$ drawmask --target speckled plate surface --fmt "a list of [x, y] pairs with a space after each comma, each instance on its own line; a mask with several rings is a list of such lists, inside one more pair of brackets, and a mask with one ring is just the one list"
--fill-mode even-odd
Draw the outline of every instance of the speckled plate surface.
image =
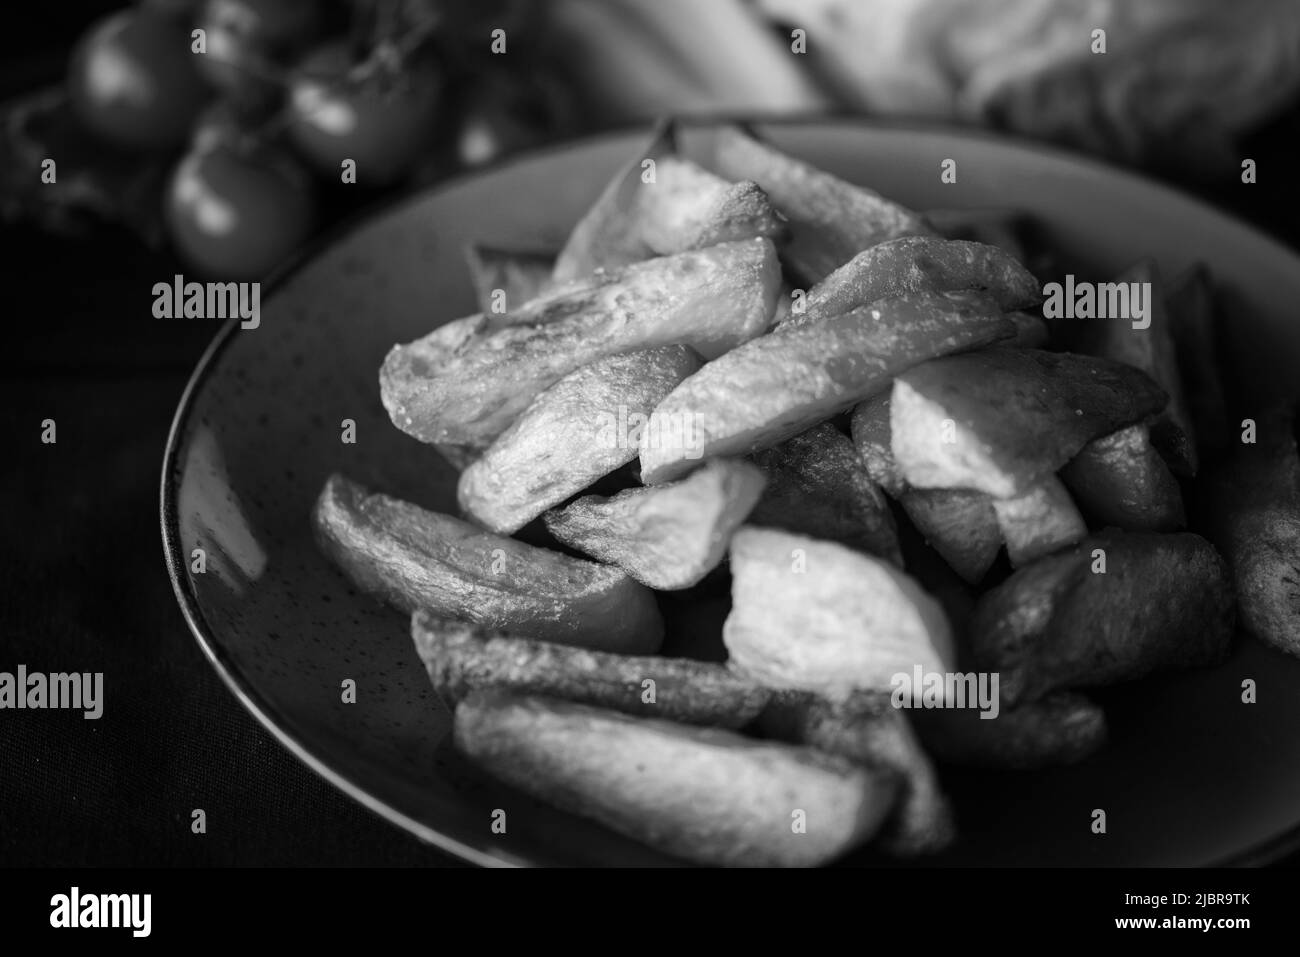
[[[427, 686], [403, 617], [354, 592], [315, 551], [309, 532], [309, 509], [326, 476], [335, 470], [428, 507], [455, 510], [455, 475], [436, 453], [392, 428], [380, 404], [376, 374], [386, 349], [475, 308], [460, 249], [470, 240], [524, 247], [556, 247], [611, 174], [646, 138], [643, 130], [568, 145], [409, 197], [332, 240], [264, 290], [260, 329], [224, 328], [200, 363], [177, 411], [162, 471], [163, 543], [179, 602], [200, 645], [235, 694], [293, 753], [348, 794], [423, 839], [481, 864], [658, 864], [669, 860], [628, 840], [496, 785], [460, 762], [448, 747], [449, 715]], [[1147, 681], [1106, 695], [1114, 743], [1080, 766], [1046, 773], [947, 775], [963, 834], [937, 864], [1172, 865], [1259, 861], [1296, 845], [1300, 813], [1300, 663], [1244, 640], [1228, 663], [1217, 669]], [[1011, 205], [1037, 216], [1065, 256], [1112, 272], [1143, 256], [1155, 256], [1166, 276], [1204, 260], [1237, 302], [1232, 325], [1260, 356], [1260, 376], [1287, 374], [1300, 361], [1300, 261], [1282, 247], [1214, 210], [1149, 182], [1061, 153], [946, 129], [878, 127], [853, 120], [777, 124], [761, 130], [780, 147], [916, 208]], [[1110, 832], [1101, 838], [1088, 829], [1092, 808], [1106, 808]], [[959, 183], [940, 184], [940, 162], [951, 157], [959, 162]], [[703, 149], [710, 131], [704, 126], [685, 135], [687, 153]], [[1256, 679], [1259, 704], [1240, 704], [1241, 680]], [[508, 834], [489, 830], [494, 808], [508, 808]], [[351, 677], [357, 684], [356, 704], [341, 703], [341, 683]], [[341, 421], [356, 420], [356, 444], [341, 442]], [[190, 571], [195, 547], [208, 556], [205, 574]], [[850, 861], [877, 862], [867, 851]]]

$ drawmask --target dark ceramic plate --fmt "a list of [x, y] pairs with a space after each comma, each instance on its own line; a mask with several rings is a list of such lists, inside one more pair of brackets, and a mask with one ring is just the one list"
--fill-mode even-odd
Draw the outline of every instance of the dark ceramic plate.
[[[199, 643], [234, 693], [290, 751], [349, 795], [426, 841], [481, 864], [654, 864], [668, 859], [620, 836], [502, 788], [462, 764], [448, 745], [449, 716], [428, 687], [402, 617], [353, 592], [312, 547], [308, 511], [326, 476], [334, 470], [429, 507], [455, 510], [455, 476], [436, 453], [392, 428], [380, 404], [376, 374], [386, 349], [475, 308], [460, 249], [470, 239], [521, 247], [556, 247], [608, 178], [645, 140], [643, 131], [578, 142], [409, 197], [345, 233], [282, 276], [264, 301], [260, 329], [224, 328], [199, 364], [176, 414], [163, 469], [162, 519], [165, 550], [179, 602]], [[1295, 844], [1300, 808], [1300, 662], [1243, 639], [1230, 662], [1217, 669], [1145, 681], [1107, 695], [1113, 744], [1077, 767], [1049, 772], [949, 775], [963, 836], [936, 864], [1175, 865], [1260, 861]], [[968, 133], [833, 120], [770, 125], [761, 130], [780, 147], [916, 208], [1000, 206], [1022, 208], [1046, 225], [1050, 242], [1072, 260], [1111, 272], [1148, 255], [1170, 276], [1197, 260], [1208, 263], [1235, 302], [1233, 334], [1259, 354], [1259, 376], [1285, 375], [1300, 362], [1300, 260], [1276, 243], [1199, 203], [1144, 180], [1065, 154]], [[688, 154], [705, 148], [710, 132], [701, 126], [684, 136]], [[1089, 827], [1093, 808], [1107, 810], [1108, 834], [1094, 836]], [[958, 159], [958, 184], [941, 184], [940, 163]], [[200, 546], [207, 552], [207, 573], [192, 574], [189, 555]], [[1258, 681], [1258, 704], [1241, 704], [1241, 681]], [[508, 809], [508, 834], [491, 833], [495, 808]], [[356, 704], [342, 704], [340, 686], [349, 677], [358, 685]], [[341, 420], [356, 420], [357, 443], [341, 442]], [[876, 861], [867, 851], [851, 861]]]

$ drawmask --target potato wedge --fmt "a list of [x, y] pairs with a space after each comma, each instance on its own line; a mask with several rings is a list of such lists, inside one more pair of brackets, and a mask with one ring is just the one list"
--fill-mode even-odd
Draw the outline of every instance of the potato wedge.
[[573, 813], [583, 815], [669, 854], [714, 866], [813, 866], [825, 863], [872, 837], [892, 808], [898, 789], [897, 776], [807, 748], [750, 739], [731, 731], [640, 718], [542, 697], [473, 692], [455, 710], [454, 741], [457, 748], [498, 779]]
[[[520, 271], [531, 268], [526, 255], [545, 261], [545, 254], [516, 254], [471, 246], [467, 252], [477, 287], [489, 282], [505, 283], [508, 308], [503, 312], [493, 312], [495, 288], [480, 289], [480, 303], [485, 312], [446, 323], [429, 335], [408, 345], [409, 361], [422, 364], [427, 368], [437, 368], [482, 335], [504, 326], [544, 323], [563, 318], [570, 314], [578, 301], [563, 290], [553, 291], [545, 281], [535, 289], [535, 283], [544, 279], [535, 273], [522, 275]], [[464, 443], [434, 443], [440, 454], [459, 471], [463, 471], [483, 454], [490, 442], [484, 438]], [[607, 274], [604, 281], [613, 281]]]
[[1015, 569], [1077, 542], [1087, 535], [1088, 529], [1066, 488], [1055, 475], [1039, 476], [1023, 493], [1013, 498], [990, 500], [1005, 542], [1011, 564]]
[[458, 321], [454, 330], [439, 329], [417, 342], [397, 346], [387, 354], [380, 376], [382, 400], [395, 425], [424, 442], [460, 444], [488, 443], [508, 427], [539, 392], [570, 372], [606, 356], [664, 345], [686, 344], [710, 359], [762, 333], [769, 326], [780, 276], [775, 250], [769, 240], [748, 240], [639, 263], [553, 292], [513, 313], [506, 324], [495, 325], [483, 316]]
[[1084, 696], [1070, 692], [1058, 692], [1016, 708], [1001, 710], [996, 719], [982, 720], [979, 712], [971, 709], [937, 709], [916, 712], [915, 722], [917, 733], [926, 750], [943, 764], [996, 769], [1031, 770], [1077, 763], [1100, 749], [1107, 739], [1107, 725], [1104, 710]]
[[822, 423], [768, 450], [756, 453], [752, 459], [766, 474], [768, 481], [760, 500], [748, 517], [749, 524], [792, 531], [857, 548], [902, 567], [894, 518], [879, 487], [871, 479], [851, 440], [829, 423]]
[[[879, 302], [817, 323], [780, 330], [752, 341], [712, 361], [672, 392], [655, 412], [670, 421], [695, 421], [705, 457], [744, 455], [774, 446], [885, 388], [892, 377], [927, 358], [988, 344], [1010, 335], [1014, 329], [993, 301], [976, 293], [921, 293]], [[643, 440], [641, 463], [643, 482], [657, 484], [677, 478], [692, 466], [689, 456], [695, 451], [660, 442], [656, 447]]]
[[932, 762], [921, 747], [906, 715], [891, 706], [887, 695], [862, 695], [850, 703], [836, 703], [806, 692], [781, 691], [774, 694], [759, 718], [759, 728], [770, 737], [844, 757], [858, 764], [893, 769], [901, 780], [901, 793], [893, 813], [886, 821], [878, 840], [887, 851], [905, 858], [938, 851], [949, 845], [957, 834], [951, 806], [940, 786]]
[[444, 617], [462, 618], [488, 627], [508, 628], [522, 636], [611, 651], [648, 654], [659, 650], [664, 628], [653, 594], [619, 570], [493, 535], [458, 519], [425, 510], [404, 501], [373, 493], [340, 475], [332, 475], [326, 483], [313, 511], [313, 529], [319, 547], [358, 588], [407, 613], [425, 607]]
[[664, 346], [601, 358], [561, 378], [538, 394], [520, 416], [459, 476], [458, 501], [465, 514], [492, 531], [508, 535], [639, 455], [639, 435], [657, 404], [683, 380], [701, 368], [701, 358], [687, 346]]
[[645, 585], [660, 590], [680, 590], [696, 584], [724, 558], [734, 529], [740, 526], [761, 495], [767, 478], [757, 466], [739, 460], [720, 459], [711, 461], [679, 482], [650, 488], [629, 489], [610, 498], [584, 496], [563, 509], [546, 513], [546, 526], [557, 540], [606, 563], [616, 565]]
[[1260, 641], [1289, 654], [1300, 656], [1300, 456], [1297, 452], [1293, 406], [1289, 404], [1263, 408], [1256, 420], [1256, 444], [1242, 444], [1234, 457], [1214, 471], [1206, 483], [1209, 533], [1229, 562], [1238, 600], [1241, 626]]
[[926, 671], [944, 671], [954, 656], [951, 632], [942, 608], [909, 577], [885, 562], [844, 546], [776, 530], [744, 527], [732, 537], [731, 556], [733, 607], [722, 628], [732, 667], [774, 688], [814, 691], [837, 702], [862, 691], [888, 691], [893, 676], [920, 664]]
[[676, 129], [672, 120], [657, 124], [644, 149], [619, 169], [572, 231], [556, 259], [552, 276], [553, 283], [559, 285], [578, 280], [600, 269], [627, 265], [653, 256], [638, 229], [639, 221], [632, 215], [641, 189], [641, 178], [646, 160], [658, 161], [676, 152]]
[[787, 226], [764, 192], [753, 182], [732, 182], [674, 153], [670, 136], [655, 141], [643, 156], [638, 157], [617, 175], [597, 202], [577, 226], [555, 264], [554, 279], [558, 282], [572, 281], [597, 269], [616, 267], [650, 258], [753, 237], [781, 238]]
[[1148, 376], [1133, 367], [1101, 358], [1033, 350], [997, 349], [964, 356], [952, 356], [919, 365], [895, 379], [891, 400], [891, 446], [903, 478], [918, 488], [970, 488], [1003, 499], [1024, 493], [1041, 475], [1056, 472], [1089, 441], [1157, 413], [1165, 406], [1167, 395]]
[[983, 580], [994, 563], [1003, 544], [1003, 534], [994, 509], [994, 500], [985, 493], [959, 489], [908, 489], [897, 498], [910, 520], [926, 541], [963, 580], [973, 585]]
[[1091, 536], [1076, 547], [1026, 566], [980, 598], [970, 620], [970, 638], [978, 670], [1000, 672], [1000, 697], [1007, 708], [1034, 701], [1058, 689], [1106, 685], [1142, 677], [1154, 671], [1213, 665], [1225, 658], [1233, 635], [1233, 597], [1225, 563], [1208, 541], [1193, 534], [1113, 533]]
[[1022, 265], [1001, 249], [979, 243], [947, 240], [924, 236], [909, 236], [882, 242], [859, 253], [808, 291], [803, 312], [790, 314], [787, 324], [801, 325], [838, 315], [885, 298], [923, 292], [978, 291], [990, 297], [1004, 310], [1015, 310], [1037, 305], [1043, 297], [1038, 282]]
[[1198, 265], [1172, 283], [1167, 297], [1170, 330], [1174, 341], [1177, 363], [1184, 390], [1186, 410], [1195, 434], [1195, 445], [1201, 459], [1219, 460], [1229, 452], [1232, 434], [1229, 424], [1222, 369], [1219, 362], [1218, 317], [1210, 275], [1205, 267]]
[[[439, 327], [423, 338], [405, 346], [404, 361], [417, 368], [437, 369], [489, 328], [488, 317], [480, 313], [453, 320]], [[457, 470], [463, 470], [477, 458], [489, 444], [489, 440], [480, 438], [460, 443], [440, 442], [433, 443], [440, 455]], [[508, 324], [512, 314], [494, 317], [500, 324]]]
[[764, 191], [754, 182], [730, 182], [682, 157], [668, 156], [658, 161], [655, 182], [641, 186], [635, 216], [639, 217], [640, 234], [654, 254], [664, 255], [742, 239], [762, 237], [778, 240], [787, 232], [787, 223], [775, 209]]
[[1186, 525], [1181, 489], [1163, 458], [1152, 446], [1146, 424], [1138, 423], [1089, 442], [1061, 470], [1060, 477], [1084, 511], [1096, 524], [1131, 531], [1174, 531]]
[[756, 182], [789, 221], [791, 238], [783, 253], [790, 264], [807, 282], [818, 282], [866, 248], [901, 236], [934, 234], [919, 215], [865, 188], [852, 184], [768, 146], [737, 127], [723, 127], [716, 136], [714, 164], [726, 179]]
[[1135, 322], [1120, 319], [1096, 320], [1083, 323], [1080, 351], [1125, 363], [1146, 372], [1168, 395], [1168, 404], [1151, 425], [1152, 442], [1166, 458], [1172, 470], [1178, 475], [1195, 476], [1198, 465], [1193, 429], [1186, 405], [1162, 280], [1153, 260], [1144, 260], [1127, 269], [1116, 281], [1121, 284], [1142, 283], [1151, 291], [1145, 328], [1135, 328]]
[[897, 498], [910, 487], [902, 475], [893, 456], [890, 408], [890, 392], [886, 390], [878, 393], [855, 406], [850, 417], [850, 432], [855, 448], [862, 459], [869, 475], [886, 493]]
[[889, 393], [881, 393], [855, 406], [851, 419], [853, 441], [871, 476], [896, 499], [926, 541], [962, 579], [969, 583], [980, 582], [994, 564], [1004, 539], [990, 497], [983, 492], [955, 489], [914, 489], [903, 480], [892, 454]]
[[555, 258], [553, 254], [535, 251], [513, 251], [472, 243], [465, 248], [465, 256], [475, 290], [479, 311], [486, 315], [502, 315], [538, 297], [549, 285]]
[[434, 687], [450, 706], [476, 691], [501, 691], [519, 694], [539, 694], [628, 713], [693, 724], [740, 728], [755, 720], [772, 697], [769, 691], [721, 664], [678, 658], [621, 655], [517, 637], [465, 622], [440, 618], [427, 610], [419, 610], [412, 616], [411, 631], [416, 650]]

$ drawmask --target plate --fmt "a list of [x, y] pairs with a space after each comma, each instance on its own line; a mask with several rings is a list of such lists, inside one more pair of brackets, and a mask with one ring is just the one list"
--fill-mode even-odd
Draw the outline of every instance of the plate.
[[[315, 550], [308, 529], [310, 508], [327, 475], [335, 471], [430, 508], [455, 511], [455, 474], [436, 453], [393, 428], [380, 404], [377, 371], [388, 348], [476, 308], [461, 248], [470, 240], [526, 248], [556, 248], [607, 180], [647, 139], [641, 129], [566, 145], [407, 197], [329, 239], [264, 289], [259, 328], [242, 330], [234, 320], [218, 334], [192, 376], [176, 414], [163, 465], [161, 518], [167, 561], [181, 609], [207, 657], [242, 703], [295, 755], [347, 794], [427, 842], [483, 865], [660, 865], [674, 861], [605, 829], [504, 788], [467, 766], [449, 747], [449, 715], [428, 685], [402, 617], [352, 590]], [[957, 845], [928, 863], [959, 865], [1192, 865], [1259, 862], [1300, 843], [1300, 662], [1244, 639], [1221, 668], [1152, 679], [1106, 693], [1113, 743], [1081, 765], [1047, 772], [945, 774], [962, 830]], [[1300, 361], [1300, 259], [1275, 242], [1199, 202], [1135, 176], [1072, 155], [969, 131], [822, 120], [759, 125], [759, 132], [783, 149], [913, 207], [1016, 207], [1033, 215], [1068, 261], [1104, 277], [1147, 255], [1170, 277], [1198, 260], [1210, 264], [1230, 303], [1235, 340], [1255, 352], [1258, 379], [1283, 379]], [[682, 149], [703, 156], [712, 134], [707, 125], [686, 128]], [[1091, 832], [1093, 809], [1106, 810], [1107, 833]], [[945, 159], [957, 160], [957, 183], [939, 179]], [[1242, 682], [1257, 682], [1257, 704], [1242, 703]], [[491, 829], [496, 810], [506, 810], [506, 834]], [[846, 863], [881, 863], [865, 850]], [[354, 422], [355, 442], [344, 442], [345, 419]], [[343, 687], [355, 681], [355, 702], [345, 703]]]

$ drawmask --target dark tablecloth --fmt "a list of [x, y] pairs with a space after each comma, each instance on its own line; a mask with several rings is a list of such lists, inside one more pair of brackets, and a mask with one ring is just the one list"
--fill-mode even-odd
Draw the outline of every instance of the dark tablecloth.
[[[164, 565], [157, 517], [160, 461], [170, 422], [190, 370], [216, 327], [152, 321], [144, 296], [159, 273], [159, 262], [128, 242], [66, 243], [12, 230], [4, 235], [5, 287], [11, 294], [5, 325], [13, 333], [0, 366], [0, 427], [4, 464], [0, 482], [0, 670], [104, 672], [106, 706], [101, 718], [89, 722], [77, 711], [5, 711], [0, 718], [0, 865], [445, 864], [450, 860], [352, 802], [294, 759], [239, 705], [205, 660], [181, 618]], [[57, 423], [57, 444], [40, 443], [40, 422], [48, 417]], [[207, 834], [191, 833], [191, 811], [206, 812]]]

